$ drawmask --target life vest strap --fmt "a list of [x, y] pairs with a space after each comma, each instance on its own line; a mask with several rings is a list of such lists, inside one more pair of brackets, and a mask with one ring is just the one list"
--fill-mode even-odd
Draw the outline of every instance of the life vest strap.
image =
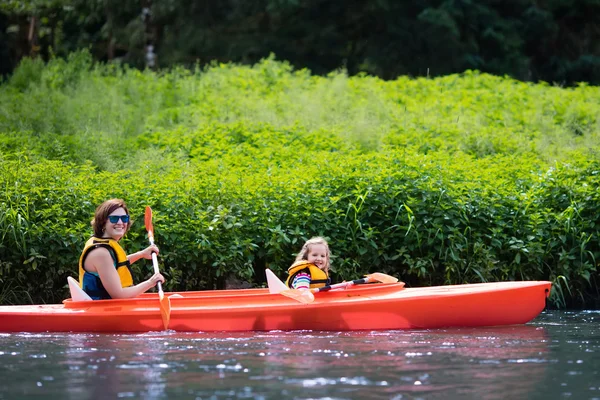
[[[91, 250], [97, 248], [106, 248], [109, 252], [114, 261], [116, 262], [118, 258], [116, 254], [114, 249], [109, 245], [104, 243], [96, 243], [88, 249], [82, 261], [83, 264], [85, 261], [85, 259]], [[131, 263], [128, 259], [124, 261], [116, 263], [116, 267], [117, 269], [122, 266], [125, 266], [130, 267]]]

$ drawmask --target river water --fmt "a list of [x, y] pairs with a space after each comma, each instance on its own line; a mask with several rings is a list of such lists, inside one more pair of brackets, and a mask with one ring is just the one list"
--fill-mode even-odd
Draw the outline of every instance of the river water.
[[600, 399], [600, 311], [547, 311], [527, 325], [490, 328], [399, 331], [331, 332], [303, 331], [287, 332], [201, 333], [154, 332], [143, 334], [0, 334], [0, 399], [139, 399], [457, 399]]

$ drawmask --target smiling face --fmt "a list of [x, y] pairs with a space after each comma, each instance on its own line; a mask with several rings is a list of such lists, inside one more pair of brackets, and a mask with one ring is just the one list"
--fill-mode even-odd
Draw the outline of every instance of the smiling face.
[[[111, 199], [107, 200], [97, 207], [92, 221], [93, 235], [98, 238], [112, 238], [116, 240], [120, 239], [130, 228], [132, 223], [130, 218], [126, 223], [121, 219], [116, 220], [116, 216], [128, 215], [129, 214], [127, 206], [123, 200], [119, 199]], [[110, 222], [109, 216], [113, 216], [114, 223]], [[120, 231], [124, 229], [124, 233]]]
[[119, 207], [109, 214], [106, 220], [104, 227], [104, 238], [111, 238], [115, 240], [122, 238], [127, 231], [128, 227], [128, 222], [123, 222], [123, 218], [118, 218], [116, 222], [111, 222], [111, 217], [121, 217], [127, 215], [127, 211], [123, 208]]
[[326, 268], [328, 264], [328, 254], [327, 247], [322, 244], [313, 244], [309, 246], [307, 257], [307, 261], [311, 262], [322, 270]]

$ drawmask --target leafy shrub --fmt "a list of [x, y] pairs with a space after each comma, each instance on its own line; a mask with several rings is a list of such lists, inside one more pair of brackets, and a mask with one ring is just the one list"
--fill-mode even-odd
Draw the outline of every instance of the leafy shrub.
[[[432, 79], [401, 78], [388, 82], [366, 76], [349, 78], [342, 72], [319, 78], [269, 58], [252, 67], [216, 64], [203, 70], [188, 71], [181, 69], [156, 73], [86, 63], [84, 56], [35, 68], [41, 78], [23, 86], [18, 79], [0, 85], [0, 173], [3, 191], [0, 200], [0, 302], [56, 302], [66, 297], [65, 276], [77, 274], [77, 259], [91, 230], [89, 224], [96, 206], [109, 197], [122, 197], [128, 202], [135, 223], [123, 242], [131, 252], [147, 245], [143, 223], [144, 206], [151, 205], [167, 290], [195, 290], [221, 287], [229, 274], [261, 286], [265, 266], [282, 276], [305, 240], [318, 234], [329, 238], [332, 247], [334, 280], [351, 279], [373, 270], [393, 274], [413, 286], [506, 280], [552, 280], [556, 286], [551, 299], [556, 306], [598, 306], [599, 173], [597, 140], [598, 88], [585, 86], [569, 89], [523, 83], [474, 72]], [[139, 261], [133, 270], [139, 279], [151, 274], [150, 262]], [[20, 73], [29, 74], [26, 63]]]

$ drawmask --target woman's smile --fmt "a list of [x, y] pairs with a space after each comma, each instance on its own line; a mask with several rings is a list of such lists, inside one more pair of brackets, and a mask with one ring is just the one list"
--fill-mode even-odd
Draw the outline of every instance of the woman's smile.
[[[127, 223], [124, 223], [122, 216], [127, 216], [126, 211], [122, 208], [118, 208], [111, 213], [106, 220], [104, 232], [104, 237], [109, 237], [118, 240], [123, 237], [127, 230]], [[111, 222], [110, 220], [112, 216], [113, 221], [116, 217], [116, 222]]]

